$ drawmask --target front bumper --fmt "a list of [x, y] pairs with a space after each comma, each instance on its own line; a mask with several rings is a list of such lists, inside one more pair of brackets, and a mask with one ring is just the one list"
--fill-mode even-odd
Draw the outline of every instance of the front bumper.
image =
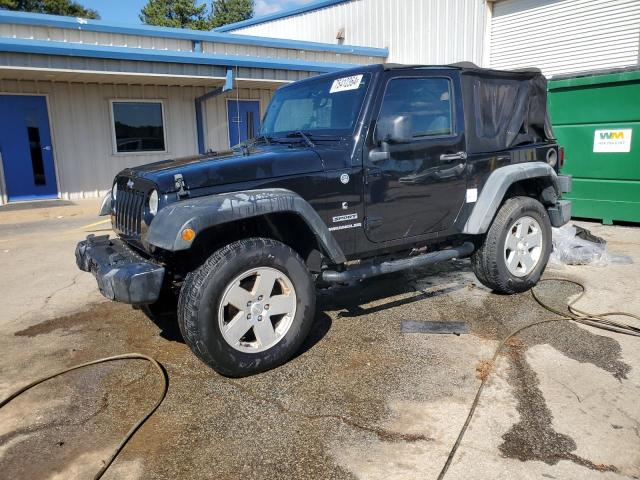
[[100, 292], [109, 299], [125, 303], [137, 305], [154, 303], [159, 298], [165, 271], [164, 267], [155, 264], [143, 258], [130, 248], [121, 239], [110, 239], [108, 235], [99, 236], [89, 235], [86, 240], [78, 243], [75, 253], [77, 267], [84, 271], [93, 273], [96, 278]]

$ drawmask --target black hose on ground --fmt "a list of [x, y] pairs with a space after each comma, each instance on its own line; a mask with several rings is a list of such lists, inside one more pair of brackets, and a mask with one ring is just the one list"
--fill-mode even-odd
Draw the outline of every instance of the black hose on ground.
[[108, 459], [105, 460], [103, 465], [94, 477], [95, 480], [100, 479], [115, 459], [116, 457], [135, 433], [157, 409], [165, 398], [168, 388], [168, 378], [166, 373], [161, 364], [151, 357], [137, 353], [128, 353], [104, 358], [88, 362], [70, 367], [34, 381], [14, 392], [0, 402], [0, 409], [20, 395], [33, 387], [53, 378], [78, 369], [102, 363], [121, 360], [140, 359], [150, 362], [155, 368], [163, 381], [161, 393], [153, 406], [149, 409], [145, 415], [138, 420], [125, 435]]
[[[640, 321], [640, 316], [626, 312], [607, 312], [599, 314], [595, 314], [580, 310], [573, 306], [586, 294], [586, 288], [582, 283], [564, 278], [550, 278], [540, 280], [538, 284], [555, 281], [577, 285], [581, 290], [580, 294], [567, 304], [567, 311], [563, 312], [545, 304], [535, 292], [535, 288], [530, 291], [534, 300], [546, 310], [559, 316], [537, 321], [515, 329], [501, 341], [495, 351], [491, 361], [492, 369], [495, 369], [495, 361], [506, 343], [513, 337], [525, 330], [534, 326], [546, 323], [561, 321], [573, 321], [610, 331], [640, 337], [640, 328], [624, 323], [609, 319], [606, 317], [622, 316], [632, 318]], [[453, 446], [450, 451], [446, 461], [437, 478], [439, 480], [444, 478], [450, 466], [475, 412], [484, 388], [491, 372], [482, 378], [482, 379], [464, 423]]]

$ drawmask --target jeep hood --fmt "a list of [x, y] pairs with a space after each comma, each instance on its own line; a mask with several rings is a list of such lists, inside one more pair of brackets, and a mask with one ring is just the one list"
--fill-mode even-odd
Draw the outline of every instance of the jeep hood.
[[244, 153], [228, 151], [166, 160], [126, 169], [120, 174], [123, 175], [148, 179], [156, 184], [162, 194], [176, 192], [174, 176], [178, 174], [182, 175], [187, 188], [191, 190], [202, 188], [309, 173], [323, 170], [321, 158], [315, 150], [305, 147], [299, 147], [295, 144], [274, 144], [257, 147], [253, 147]]

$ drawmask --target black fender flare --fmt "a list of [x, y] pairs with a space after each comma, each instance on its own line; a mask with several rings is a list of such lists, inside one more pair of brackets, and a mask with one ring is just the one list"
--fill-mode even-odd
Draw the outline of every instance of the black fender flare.
[[145, 238], [148, 244], [170, 251], [188, 250], [194, 240], [187, 241], [182, 238], [182, 231], [189, 227], [196, 233], [195, 238], [204, 230], [238, 220], [259, 217], [267, 214], [285, 212], [295, 213], [306, 223], [315, 236], [324, 252], [334, 264], [346, 263], [345, 255], [326, 225], [316, 211], [309, 203], [296, 193], [286, 189], [272, 188], [274, 189], [259, 189], [219, 194], [184, 200], [168, 205], [160, 210], [151, 223]]
[[492, 172], [482, 188], [475, 205], [463, 228], [463, 234], [482, 234], [487, 232], [496, 213], [501, 204], [505, 194], [511, 185], [522, 180], [534, 178], [549, 178], [556, 191], [558, 197], [566, 190], [561, 183], [556, 172], [549, 164], [542, 162], [526, 162], [528, 163], [513, 164], [498, 168]]

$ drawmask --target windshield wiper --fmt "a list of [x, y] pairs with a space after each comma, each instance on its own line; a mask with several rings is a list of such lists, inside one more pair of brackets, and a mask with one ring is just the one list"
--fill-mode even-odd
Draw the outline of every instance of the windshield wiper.
[[287, 138], [298, 137], [302, 138], [309, 148], [315, 148], [315, 144], [310, 140], [309, 135], [300, 130], [287, 134]]
[[259, 141], [264, 140], [264, 142], [268, 145], [270, 145], [273, 140], [273, 138], [264, 134], [259, 134], [259, 135], [255, 137], [249, 141], [247, 141], [242, 144], [245, 148], [249, 148], [257, 144]]
[[263, 134], [261, 134], [251, 139], [240, 143], [230, 148], [233, 149], [241, 149], [246, 155], [249, 149], [256, 145], [256, 144], [262, 140], [269, 146], [274, 141], [273, 137], [268, 136]]

